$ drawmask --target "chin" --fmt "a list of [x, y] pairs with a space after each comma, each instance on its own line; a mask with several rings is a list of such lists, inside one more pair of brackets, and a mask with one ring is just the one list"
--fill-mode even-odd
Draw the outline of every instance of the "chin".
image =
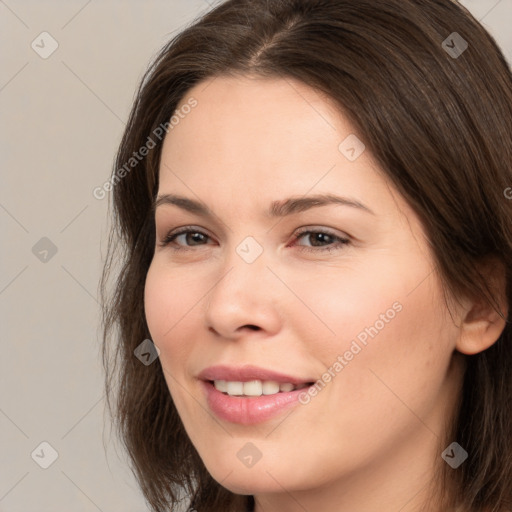
[[281, 457], [277, 455], [272, 460], [263, 458], [250, 467], [246, 467], [239, 459], [226, 456], [228, 451], [202, 459], [211, 477], [223, 487], [236, 494], [247, 495], [283, 493], [283, 487], [291, 491], [303, 489], [312, 483], [311, 475], [293, 471], [294, 466], [291, 462], [284, 463], [287, 459], [285, 455]]
[[[232, 493], [242, 495], [269, 494], [282, 492], [282, 487], [262, 468], [256, 472], [255, 468], [237, 472], [235, 469], [226, 479], [226, 474], [219, 474], [211, 472], [213, 478], [221, 485]], [[286, 481], [284, 484], [286, 488]]]

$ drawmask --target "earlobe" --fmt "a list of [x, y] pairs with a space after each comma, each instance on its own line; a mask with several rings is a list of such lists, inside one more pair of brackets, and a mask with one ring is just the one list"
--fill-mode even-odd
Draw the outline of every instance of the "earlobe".
[[485, 265], [485, 273], [499, 307], [498, 311], [491, 305], [486, 302], [483, 296], [468, 303], [463, 320], [459, 339], [456, 345], [456, 349], [463, 354], [473, 355], [485, 350], [494, 344], [499, 338], [507, 323], [509, 308], [506, 293], [506, 269], [502, 261], [494, 259]]

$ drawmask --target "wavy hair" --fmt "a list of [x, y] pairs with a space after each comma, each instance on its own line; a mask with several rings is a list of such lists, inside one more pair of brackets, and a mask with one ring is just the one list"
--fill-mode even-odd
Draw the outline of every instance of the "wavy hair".
[[[218, 484], [209, 474], [186, 433], [166, 385], [159, 360], [145, 367], [134, 355], [134, 349], [150, 335], [144, 313], [144, 282], [154, 253], [155, 233], [153, 205], [157, 189], [162, 139], [127, 170], [126, 163], [171, 116], [193, 86], [206, 79], [224, 75], [245, 75], [296, 79], [333, 99], [361, 136], [377, 162], [420, 219], [427, 234], [443, 286], [456, 297], [462, 295], [483, 298], [497, 310], [495, 291], [480, 264], [493, 257], [505, 267], [507, 304], [512, 304], [512, 79], [510, 68], [494, 39], [464, 7], [450, 0], [227, 0], [196, 19], [163, 47], [142, 78], [117, 155], [112, 176], [113, 220], [108, 252], [100, 284], [103, 308], [103, 358], [108, 408], [145, 498], [155, 512], [175, 510], [188, 495], [192, 507], [201, 512], [228, 512], [255, 505], [252, 497], [237, 496]], [[499, 339], [487, 350], [465, 358], [467, 362], [459, 405], [446, 435], [464, 447], [471, 457], [456, 470], [443, 468], [437, 475], [448, 505], [459, 504], [464, 512], [501, 511], [512, 506], [512, 328], [508, 321]], [[469, 46], [461, 53], [463, 46], [454, 44], [455, 31]]]

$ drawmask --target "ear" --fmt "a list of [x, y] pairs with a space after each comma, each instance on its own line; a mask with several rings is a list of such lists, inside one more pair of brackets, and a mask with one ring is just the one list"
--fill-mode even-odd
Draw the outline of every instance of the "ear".
[[494, 344], [498, 339], [506, 326], [509, 310], [506, 292], [506, 267], [502, 261], [493, 257], [486, 260], [482, 265], [481, 269], [499, 306], [499, 312], [486, 302], [484, 297], [478, 297], [472, 300], [467, 300], [464, 304], [464, 310], [459, 340], [456, 345], [456, 349], [463, 354], [473, 355], [485, 350]]

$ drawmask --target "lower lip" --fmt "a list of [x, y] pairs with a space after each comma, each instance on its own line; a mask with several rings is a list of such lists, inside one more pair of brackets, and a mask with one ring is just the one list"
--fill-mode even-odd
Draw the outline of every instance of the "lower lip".
[[298, 398], [301, 393], [307, 392], [308, 388], [306, 387], [289, 392], [280, 392], [273, 395], [263, 395], [256, 397], [243, 397], [226, 395], [215, 388], [212, 382], [206, 381], [200, 381], [205, 391], [208, 404], [210, 408], [219, 418], [229, 422], [245, 425], [260, 423], [268, 420], [276, 416], [283, 411], [295, 405], [300, 404]]

